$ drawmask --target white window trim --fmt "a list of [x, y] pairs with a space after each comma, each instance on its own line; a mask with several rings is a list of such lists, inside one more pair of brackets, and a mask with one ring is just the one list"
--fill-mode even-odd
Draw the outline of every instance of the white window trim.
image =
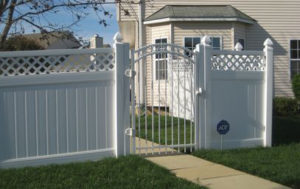
[[[196, 36], [184, 36], [183, 39], [182, 45], [183, 44], [182, 46], [185, 47], [185, 39], [188, 38], [193, 38], [200, 37], [200, 42], [201, 44], [201, 39], [205, 36], [203, 35], [198, 36], [200, 35]], [[218, 35], [214, 36], [210, 36], [209, 34], [209, 37], [214, 38], [220, 38], [220, 50], [223, 50], [223, 37]]]
[[297, 60], [298, 61], [299, 60], [300, 62], [300, 59], [291, 59], [291, 41], [294, 40], [300, 41], [300, 38], [291, 38], [293, 39], [289, 39], [288, 54], [289, 54], [288, 58], [289, 56], [289, 79], [291, 82], [292, 78], [292, 66], [291, 61], [293, 60]]
[[[155, 56], [153, 58], [153, 63], [152, 61], [153, 67], [152, 65], [153, 72], [153, 76], [154, 78], [152, 78], [153, 82], [157, 83], [160, 82], [168, 81], [168, 79], [165, 80], [163, 79], [160, 80], [156, 79], [157, 78], [156, 71], [156, 59], [157, 61], [156, 56], [155, 54], [151, 56]], [[162, 37], [156, 38], [153, 39], [153, 44], [157, 44], [154, 42], [159, 39], [167, 39], [167, 43], [169, 42], [169, 38], [166, 36], [164, 37], [163, 35]]]

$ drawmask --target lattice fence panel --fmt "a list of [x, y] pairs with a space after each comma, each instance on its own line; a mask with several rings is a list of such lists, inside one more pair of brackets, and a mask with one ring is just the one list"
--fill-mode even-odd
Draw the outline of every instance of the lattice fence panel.
[[241, 55], [223, 54], [219, 54], [217, 55], [213, 55], [211, 58], [211, 68], [212, 70], [223, 71], [264, 71], [265, 69], [264, 55]]
[[89, 54], [67, 55], [51, 55], [47, 56], [45, 55], [41, 56], [7, 57], [0, 57], [0, 77], [10, 76], [25, 75], [31, 75], [50, 74], [59, 73], [90, 72], [94, 72], [109, 71], [114, 69], [115, 65], [114, 54], [112, 53], [98, 53], [94, 54]]

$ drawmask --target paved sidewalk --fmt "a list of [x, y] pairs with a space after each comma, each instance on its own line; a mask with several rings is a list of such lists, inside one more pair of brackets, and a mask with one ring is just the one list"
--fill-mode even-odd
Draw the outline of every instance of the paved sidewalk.
[[172, 156], [149, 157], [145, 158], [161, 166], [166, 168], [172, 172], [176, 174], [176, 176], [180, 177], [201, 185], [206, 186], [211, 189], [288, 189], [288, 187], [267, 180], [239, 171], [227, 167], [219, 164], [214, 163], [189, 155], [174, 155]]

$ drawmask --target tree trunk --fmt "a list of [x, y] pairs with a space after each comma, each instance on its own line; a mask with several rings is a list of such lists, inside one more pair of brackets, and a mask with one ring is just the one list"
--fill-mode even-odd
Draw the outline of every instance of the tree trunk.
[[10, 29], [13, 23], [13, 16], [15, 8], [15, 5], [17, 0], [12, 0], [10, 4], [9, 10], [6, 23], [4, 28], [1, 34], [0, 41], [0, 46], [2, 46], [5, 41], [6, 40]]

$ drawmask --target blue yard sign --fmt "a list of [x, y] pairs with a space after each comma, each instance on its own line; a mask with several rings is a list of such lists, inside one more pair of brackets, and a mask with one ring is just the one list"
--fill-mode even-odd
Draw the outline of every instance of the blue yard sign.
[[230, 124], [225, 120], [223, 120], [219, 122], [217, 126], [217, 132], [221, 135], [225, 135], [229, 132], [230, 128]]

